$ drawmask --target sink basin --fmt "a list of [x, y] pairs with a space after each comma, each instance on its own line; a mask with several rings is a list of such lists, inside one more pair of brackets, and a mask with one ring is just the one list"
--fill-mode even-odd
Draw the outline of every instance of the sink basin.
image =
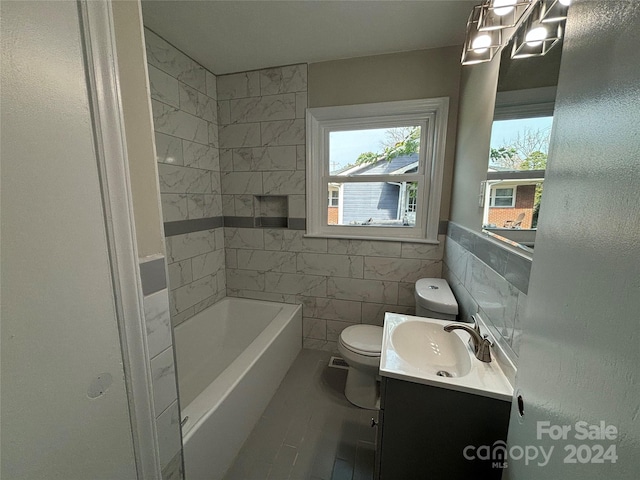
[[513, 389], [500, 365], [495, 359], [487, 364], [476, 359], [468, 343], [469, 333], [459, 330], [455, 330], [449, 333], [444, 331], [444, 326], [454, 322], [442, 320], [386, 312], [385, 319], [379, 373], [385, 377], [438, 387], [503, 400], [511, 400]]
[[471, 369], [471, 360], [467, 345], [458, 335], [445, 332], [442, 324], [430, 322], [426, 320], [421, 321], [409, 320], [398, 325], [391, 334], [391, 344], [400, 358], [413, 366], [430, 374], [447, 377], [461, 377], [468, 374]]

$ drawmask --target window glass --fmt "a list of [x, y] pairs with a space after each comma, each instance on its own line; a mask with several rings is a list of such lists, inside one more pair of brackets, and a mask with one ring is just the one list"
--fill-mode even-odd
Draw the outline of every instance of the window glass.
[[513, 206], [514, 200], [514, 188], [497, 188], [493, 190], [492, 202], [491, 205], [497, 207], [509, 207]]
[[330, 153], [329, 158], [331, 175], [350, 176], [375, 175], [398, 175], [406, 173], [411, 169], [417, 169], [421, 135], [421, 127], [417, 125], [397, 127], [340, 131], [334, 131], [329, 134]]

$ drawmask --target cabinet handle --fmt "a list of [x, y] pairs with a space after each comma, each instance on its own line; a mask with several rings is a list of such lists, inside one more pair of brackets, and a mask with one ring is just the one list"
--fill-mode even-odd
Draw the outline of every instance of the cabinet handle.
[[371, 420], [370, 426], [373, 427], [377, 426], [379, 422], [377, 421], [372, 417]]

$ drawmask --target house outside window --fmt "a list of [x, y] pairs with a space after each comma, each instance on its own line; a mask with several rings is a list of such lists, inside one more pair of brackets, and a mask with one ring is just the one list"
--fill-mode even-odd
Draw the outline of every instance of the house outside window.
[[[307, 211], [308, 236], [351, 238], [359, 238], [437, 242], [448, 104], [448, 98], [335, 107], [312, 108], [307, 111]], [[373, 134], [379, 131], [389, 133], [408, 132], [406, 143], [399, 142], [380, 153], [360, 152], [348, 158], [332, 158], [332, 146], [348, 143], [352, 137]], [[323, 206], [323, 198], [328, 198], [328, 208]]]

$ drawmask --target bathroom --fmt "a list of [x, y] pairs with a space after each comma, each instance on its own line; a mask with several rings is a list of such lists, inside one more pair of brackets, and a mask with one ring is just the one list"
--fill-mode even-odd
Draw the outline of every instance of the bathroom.
[[[87, 465], [104, 465], [100, 478], [180, 478], [183, 474], [181, 428], [190, 429], [188, 415], [176, 382], [175, 349], [180, 364], [198, 338], [198, 332], [181, 349], [179, 332], [203, 311], [233, 297], [292, 306], [290, 336], [301, 344], [266, 365], [284, 362], [272, 383], [262, 381], [269, 373], [256, 371], [253, 382], [272, 396], [300, 347], [310, 356], [299, 384], [317, 377], [333, 396], [335, 383], [344, 382], [344, 369], [317, 369], [319, 362], [337, 354], [341, 331], [353, 325], [383, 326], [385, 312], [415, 315], [414, 285], [420, 278], [445, 278], [459, 303], [459, 321], [477, 314], [516, 374], [514, 399], [521, 394], [527, 415], [520, 418], [515, 400], [512, 408], [508, 443], [524, 445], [536, 436], [536, 420], [564, 424], [608, 422], [621, 430], [617, 464], [565, 466], [560, 459], [541, 470], [516, 463], [502, 476], [512, 478], [624, 478], [632, 478], [637, 442], [637, 341], [632, 306], [637, 304], [637, 260], [630, 247], [638, 245], [637, 161], [637, 149], [629, 119], [637, 117], [637, 100], [628, 79], [637, 77], [636, 27], [619, 32], [614, 22], [637, 27], [638, 8], [620, 1], [618, 10], [590, 1], [575, 1], [568, 20], [557, 92], [551, 158], [562, 158], [547, 170], [545, 203], [534, 257], [492, 241], [482, 231], [482, 209], [477, 207], [481, 183], [487, 179], [487, 159], [499, 71], [498, 60], [462, 68], [459, 62], [466, 18], [476, 2], [457, 2], [462, 35], [450, 46], [341, 55], [321, 61], [301, 60], [236, 67], [238, 52], [229, 53], [225, 70], [207, 69], [193, 60], [171, 26], [189, 21], [174, 2], [113, 2], [112, 34], [94, 18], [93, 6], [81, 6], [85, 37], [92, 38], [94, 74], [88, 84], [119, 93], [123, 120], [113, 119], [97, 97], [92, 107], [103, 116], [92, 124], [104, 129], [122, 122], [124, 134], [101, 142], [107, 159], [118, 141], [128, 157], [128, 172], [119, 172], [131, 186], [128, 209], [117, 201], [128, 197], [126, 184], [119, 193], [109, 167], [94, 175], [95, 186], [107, 180], [109, 195], [79, 190], [83, 203], [60, 198], [40, 179], [44, 170], [23, 172], [9, 165], [2, 180], [9, 230], [26, 232], [2, 252], [4, 295], [2, 361], [3, 390], [25, 392], [3, 401], [3, 476], [32, 479], [38, 469], [49, 468], [55, 478], [82, 478], [82, 465], [69, 467], [70, 445], [53, 460], [46, 458], [53, 439], [67, 436], [57, 425], [39, 420], [43, 434], [27, 419], [19, 402], [27, 402], [35, 412], [43, 399], [33, 393], [46, 384], [69, 430], [87, 428], [85, 413], [75, 418], [67, 408], [101, 417], [100, 412], [118, 412], [101, 447], [90, 431], [85, 434]], [[305, 235], [312, 227], [307, 216], [307, 109], [439, 98], [447, 97], [446, 136], [441, 144], [441, 188], [432, 243], [411, 239], [353, 239]], [[70, 265], [55, 264], [46, 254], [11, 263], [26, 256], [25, 239], [53, 237], [49, 248], [58, 248], [68, 233], [59, 229], [91, 206], [86, 222], [102, 217], [106, 204], [114, 215], [129, 209], [129, 238], [136, 238], [133, 260], [116, 247], [102, 266], [130, 279], [129, 289], [141, 293], [128, 298], [125, 283], [114, 289], [108, 282], [82, 293], [79, 271], [85, 272], [71, 252], [56, 254]], [[64, 270], [70, 287], [50, 294], [49, 304], [65, 306], [67, 299], [85, 298], [87, 315], [97, 302], [91, 290], [110, 291], [120, 301], [104, 339], [104, 352], [78, 349], [87, 359], [104, 355], [116, 364], [109, 366], [85, 362], [74, 386], [55, 365], [56, 349], [43, 349], [36, 362], [25, 360], [49, 336], [68, 348], [84, 345], [95, 331], [78, 329], [79, 310], [62, 307], [59, 315], [40, 305], [13, 307], [10, 303], [52, 288], [53, 278], [45, 275], [36, 284], [29, 274], [37, 260], [42, 271]], [[335, 400], [356, 417], [352, 464], [322, 451], [336, 462], [317, 476], [329, 479], [338, 465], [356, 478], [374, 473], [355, 468], [372, 460], [375, 439], [368, 410], [350, 409], [344, 397]], [[82, 91], [83, 75], [71, 76], [45, 55], [38, 56], [47, 93], [62, 80]], [[16, 158], [36, 156], [28, 150], [30, 142], [12, 140], [17, 133], [5, 127], [21, 102], [3, 105], [3, 147]], [[119, 83], [109, 90], [99, 45], [100, 34], [114, 39]], [[31, 18], [34, 25], [63, 14], [39, 3], [37, 9], [4, 7], [10, 18]], [[588, 60], [593, 53], [580, 41], [596, 29], [602, 41], [589, 45], [609, 67], [595, 73]], [[11, 206], [36, 201], [45, 203], [47, 221], [27, 221], [34, 214]], [[21, 460], [36, 437], [48, 439], [40, 461]], [[262, 11], [240, 4], [219, 7], [259, 22]], [[25, 57], [45, 48], [46, 28], [30, 49], [15, 43]], [[241, 424], [236, 407], [249, 401], [240, 396], [228, 405], [228, 417]], [[106, 223], [107, 237], [124, 242], [122, 226]], [[190, 5], [192, 18], [206, 17], [207, 1]], [[12, 318], [43, 318], [37, 332]], [[280, 452], [294, 463], [295, 446], [282, 442]], [[83, 397], [69, 402], [64, 388], [76, 391], [82, 383]], [[277, 15], [301, 16], [293, 2]], [[269, 470], [262, 478], [299, 478]], [[77, 7], [73, 3], [61, 9], [73, 20]], [[24, 80], [20, 87], [27, 105], [31, 94]], [[599, 154], [617, 168], [606, 168], [594, 158]], [[67, 174], [45, 178], [81, 176], [69, 164]], [[46, 322], [47, 315], [65, 316], [64, 322]], [[81, 368], [63, 355], [66, 369]], [[91, 251], [89, 236], [77, 251]], [[65, 209], [51, 208], [52, 203], [65, 200]], [[9, 339], [28, 338], [17, 348]], [[31, 239], [30, 252], [44, 248]], [[231, 444], [230, 436], [209, 441]], [[88, 383], [92, 407], [85, 405]], [[17, 195], [15, 185], [33, 196]], [[11, 283], [19, 270], [23, 283]], [[94, 432], [108, 426], [96, 420]], [[266, 406], [255, 405], [258, 419]], [[5, 186], [8, 175], [20, 181]], [[592, 140], [601, 131], [607, 132], [597, 143]], [[50, 146], [60, 136], [46, 136]], [[36, 375], [33, 366], [48, 366]], [[248, 434], [259, 436], [248, 424]]]

